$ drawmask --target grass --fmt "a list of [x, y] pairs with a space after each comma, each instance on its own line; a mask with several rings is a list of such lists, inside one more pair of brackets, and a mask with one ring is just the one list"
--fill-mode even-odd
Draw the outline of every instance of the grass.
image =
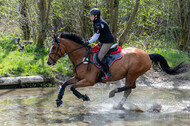
[[34, 75], [41, 75], [54, 77], [56, 75], [53, 73], [58, 73], [64, 76], [66, 75], [70, 75], [72, 73], [71, 68], [72, 67], [70, 62], [68, 58], [62, 58], [57, 65], [53, 66], [51, 66], [47, 65], [47, 61], [49, 50], [50, 49], [46, 48], [37, 49], [36, 46], [32, 45], [25, 46], [24, 50], [20, 50], [20, 52], [17, 47], [14, 43], [13, 40], [5, 40], [7, 41], [0, 40], [0, 65], [0, 77], [11, 76], [15, 76]]
[[160, 54], [164, 56], [168, 62], [168, 63], [170, 66], [174, 66], [182, 62], [188, 63], [189, 61], [190, 63], [190, 58], [189, 58], [187, 53], [176, 49], [174, 49], [168, 48], [170, 49], [164, 48], [160, 49], [156, 48], [152, 50], [148, 50], [148, 52], [152, 53], [156, 53]]

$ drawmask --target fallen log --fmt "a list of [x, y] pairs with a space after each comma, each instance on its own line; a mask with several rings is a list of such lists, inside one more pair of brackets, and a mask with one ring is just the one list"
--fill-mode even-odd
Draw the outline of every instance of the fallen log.
[[35, 83], [50, 82], [54, 81], [53, 80], [52, 78], [46, 78], [42, 76], [36, 75], [32, 75], [34, 76], [27, 76], [13, 77], [4, 77], [0, 78], [0, 86], [3, 85], [13, 85], [22, 84]]

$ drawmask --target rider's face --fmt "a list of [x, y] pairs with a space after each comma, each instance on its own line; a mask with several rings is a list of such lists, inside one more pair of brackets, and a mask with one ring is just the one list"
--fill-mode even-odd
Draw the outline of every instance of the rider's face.
[[90, 15], [91, 22], [92, 21], [94, 21], [95, 17], [94, 15]]
[[97, 15], [90, 15], [91, 22], [92, 21], [94, 21], [97, 17]]

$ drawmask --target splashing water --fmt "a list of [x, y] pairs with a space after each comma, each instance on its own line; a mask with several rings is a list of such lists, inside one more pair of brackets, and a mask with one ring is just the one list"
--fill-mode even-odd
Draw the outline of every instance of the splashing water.
[[[79, 89], [80, 93], [87, 93], [91, 100], [88, 102], [84, 102], [80, 99], [78, 99], [67, 89], [63, 98], [63, 105], [59, 108], [56, 107], [55, 100], [57, 96], [58, 88], [36, 88], [20, 89], [0, 90], [0, 125], [4, 126], [5, 125], [28, 125], [32, 126], [39, 125], [41, 126], [46, 125], [55, 126], [53, 125], [89, 126], [113, 126], [118, 125], [122, 126], [129, 125], [134, 126], [138, 125], [155, 126], [181, 125], [186, 126], [190, 125], [190, 114], [186, 108], [190, 105], [190, 91], [182, 89], [163, 89], [152, 87], [147, 87], [141, 86], [134, 89], [124, 105], [124, 109], [120, 110], [114, 109], [113, 106], [118, 104], [122, 97], [124, 93], [117, 93], [115, 97], [111, 98], [107, 98], [110, 91], [119, 86], [111, 84], [109, 86], [101, 85], [97, 85], [93, 87], [89, 88]], [[157, 113], [150, 111], [151, 107], [155, 104], [161, 105], [161, 110]], [[137, 108], [145, 112], [132, 111]]]

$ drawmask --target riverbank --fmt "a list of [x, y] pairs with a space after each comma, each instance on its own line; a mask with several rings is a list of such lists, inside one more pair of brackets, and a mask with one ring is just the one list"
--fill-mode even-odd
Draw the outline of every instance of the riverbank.
[[170, 75], [166, 73], [159, 69], [155, 70], [154, 71], [153, 67], [146, 73], [140, 77], [137, 81], [137, 85], [146, 86], [157, 88], [162, 88], [179, 89], [190, 89], [190, 64], [185, 64], [181, 70], [182, 73], [181, 73], [174, 75]]

